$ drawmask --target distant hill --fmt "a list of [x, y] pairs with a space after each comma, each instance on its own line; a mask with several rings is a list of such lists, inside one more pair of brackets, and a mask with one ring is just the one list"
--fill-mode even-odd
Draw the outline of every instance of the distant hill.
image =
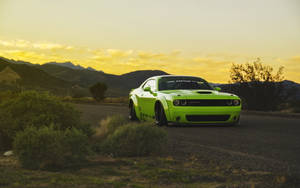
[[48, 62], [50, 63], [46, 63], [45, 65], [49, 64], [61, 66], [77, 70], [83, 70], [98, 71], [90, 67], [86, 68], [83, 67], [79, 65], [74, 65], [73, 63], [69, 62], [61, 62], [63, 63], [57, 62]]
[[36, 67], [53, 76], [67, 81], [85, 88], [88, 88], [94, 84], [98, 82], [102, 82], [106, 83], [109, 87], [107, 93], [110, 96], [125, 96], [129, 94], [130, 89], [138, 87], [144, 80], [152, 76], [163, 75], [167, 74], [166, 72], [153, 70], [136, 71], [118, 76], [119, 75], [107, 74], [103, 72], [78, 69], [74, 69], [66, 67], [47, 63], [49, 64], [39, 65]]
[[35, 65], [28, 62], [19, 60], [8, 59], [3, 57], [0, 57], [0, 62], [2, 60], [3, 61], [16, 64], [24, 64], [32, 66]]
[[[72, 85], [71, 83], [66, 81], [50, 75], [44, 72], [44, 71], [33, 66], [28, 65], [23, 63], [19, 64], [8, 61], [4, 58], [0, 58], [0, 72], [1, 81], [2, 80], [9, 75], [10, 79], [14, 79], [16, 80], [18, 85], [26, 89], [27, 88], [35, 88], [43, 90], [49, 90], [58, 93], [62, 93], [73, 86]], [[6, 84], [8, 84], [2, 82], [0, 85], [0, 90]]]

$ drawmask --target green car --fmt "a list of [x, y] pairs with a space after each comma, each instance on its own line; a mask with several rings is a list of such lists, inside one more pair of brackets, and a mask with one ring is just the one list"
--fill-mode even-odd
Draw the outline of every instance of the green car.
[[137, 88], [132, 90], [129, 95], [129, 106], [130, 110], [129, 117], [132, 120], [146, 120], [155, 121], [158, 126], [173, 124], [220, 124], [235, 125], [239, 123], [241, 107], [241, 99], [237, 96], [233, 94], [221, 92], [219, 87], [213, 88], [208, 82], [201, 78], [189, 76], [184, 76], [164, 75], [162, 76], [156, 76], [148, 79]]

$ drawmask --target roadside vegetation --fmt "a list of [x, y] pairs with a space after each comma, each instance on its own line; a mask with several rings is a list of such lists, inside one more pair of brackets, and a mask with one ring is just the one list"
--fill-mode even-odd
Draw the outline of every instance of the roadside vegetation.
[[[100, 122], [98, 126], [91, 126], [86, 123], [81, 122], [80, 113], [70, 105], [65, 103], [53, 96], [46, 93], [40, 93], [32, 91], [27, 91], [20, 93], [7, 93], [10, 97], [1, 102], [0, 124], [1, 128], [1, 152], [13, 148], [14, 154], [8, 157], [0, 156], [0, 186], [7, 187], [139, 187], [263, 187], [292, 187], [299, 182], [299, 178], [284, 174], [274, 174], [270, 172], [259, 172], [233, 167], [228, 164], [202, 158], [200, 154], [176, 155], [169, 151], [169, 142], [167, 134], [164, 128], [157, 127], [150, 123], [144, 122], [129, 122], [125, 116], [110, 116]], [[7, 142], [4, 146], [2, 141]]]
[[69, 96], [60, 97], [60, 99], [64, 102], [76, 103], [93, 104], [111, 104], [124, 105], [128, 105], [129, 99], [128, 101], [128, 97], [106, 97], [101, 101], [100, 102], [96, 101], [93, 97], [82, 97], [76, 98]]
[[99, 82], [95, 84], [89, 88], [90, 92], [95, 100], [99, 102], [103, 100], [104, 100], [105, 96], [105, 93], [107, 89], [107, 85], [104, 83]]
[[234, 93], [241, 97], [243, 104], [243, 109], [251, 110], [266, 111], [287, 111], [288, 108], [290, 112], [299, 112], [299, 109], [294, 105], [296, 99], [295, 95], [297, 91], [293, 88], [284, 88], [283, 82], [284, 80], [284, 75], [283, 73], [284, 67], [281, 66], [274, 74], [274, 68], [268, 65], [264, 65], [258, 57], [254, 62], [250, 63], [242, 64], [232, 64], [230, 71], [230, 84], [224, 85], [223, 90]]
[[41, 93], [34, 91], [26, 91], [9, 95], [12, 96], [6, 100], [2, 100], [0, 104], [0, 131], [1, 147], [4, 149], [11, 149], [14, 139], [17, 133], [24, 130], [29, 127], [40, 128], [44, 126], [48, 127], [52, 126], [56, 130], [65, 131], [69, 129], [75, 128], [81, 131], [85, 134], [90, 136], [94, 133], [90, 125], [80, 121], [80, 112], [74, 109], [71, 105], [62, 102], [54, 96], [47, 93]]
[[39, 128], [33, 127], [28, 127], [23, 131], [19, 131], [16, 136], [14, 140], [13, 148], [16, 156], [20, 163], [24, 168], [31, 169], [58, 169], [69, 166], [75, 165], [86, 160], [86, 158], [90, 153], [90, 147], [88, 141], [88, 137], [81, 131], [75, 128], [68, 129], [64, 131], [57, 130], [52, 126], [49, 127], [43, 126]]

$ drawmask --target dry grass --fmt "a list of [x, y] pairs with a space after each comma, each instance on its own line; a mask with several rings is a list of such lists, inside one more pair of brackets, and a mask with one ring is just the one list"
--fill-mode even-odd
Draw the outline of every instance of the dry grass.
[[99, 122], [98, 126], [95, 127], [95, 134], [93, 135], [93, 139], [99, 141], [103, 140], [104, 139], [110, 134], [111, 134], [119, 127], [124, 125], [129, 122], [128, 118], [126, 116], [122, 115], [116, 115], [114, 116], [109, 116]]
[[[243, 187], [247, 188], [272, 187], [288, 187], [290, 188], [297, 187], [300, 178], [283, 175], [277, 175], [266, 172], [233, 173], [239, 169], [234, 169], [224, 166], [215, 166], [211, 163], [199, 160], [199, 156], [192, 156], [185, 158], [175, 158], [170, 156], [137, 158], [114, 158], [98, 155], [90, 158], [88, 162], [79, 166], [67, 168], [60, 171], [50, 172], [52, 171], [45, 171], [25, 170], [20, 167], [14, 157], [0, 157], [0, 187], [93, 187], [134, 187], [138, 188], [147, 187], [167, 187], [171, 188], [175, 187], [208, 188], [220, 188]], [[192, 157], [193, 163], [189, 162]]]

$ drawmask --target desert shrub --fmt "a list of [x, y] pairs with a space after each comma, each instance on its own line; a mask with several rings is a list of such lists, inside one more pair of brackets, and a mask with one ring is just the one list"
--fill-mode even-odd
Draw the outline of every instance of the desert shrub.
[[64, 167], [71, 163], [83, 161], [88, 153], [88, 145], [87, 143], [88, 139], [86, 135], [80, 131], [75, 128], [64, 130], [66, 131], [55, 130], [53, 126], [48, 127], [44, 126], [40, 128], [32, 127], [28, 127], [23, 131], [18, 132], [14, 141], [13, 145], [14, 151], [18, 159], [23, 167], [31, 169], [54, 169]]
[[124, 156], [128, 157], [141, 156], [145, 156], [161, 152], [163, 148], [167, 141], [167, 136], [166, 131], [158, 127], [154, 127], [148, 123], [141, 124], [135, 123], [130, 123], [120, 127], [104, 141], [102, 145], [102, 151], [106, 153], [111, 154], [114, 156]]
[[278, 110], [278, 106], [283, 102], [286, 97], [284, 93], [282, 81], [283, 81], [283, 67], [280, 67], [276, 73], [273, 73], [273, 68], [270, 66], [262, 64], [259, 58], [252, 63], [240, 64], [232, 64], [230, 71], [230, 82], [234, 84], [231, 85], [232, 92], [237, 94], [243, 98], [243, 106], [250, 110]]
[[110, 116], [105, 119], [101, 120], [101, 121], [98, 126], [94, 128], [95, 133], [93, 134], [91, 142], [93, 151], [96, 152], [100, 152], [101, 150], [101, 143], [119, 127], [129, 123], [129, 121], [127, 117], [120, 115], [116, 115], [114, 116]]
[[107, 89], [107, 85], [104, 83], [99, 82], [95, 84], [89, 88], [90, 92], [96, 101], [102, 101], [105, 97], [105, 93]]
[[80, 162], [85, 160], [87, 155], [90, 154], [90, 149], [88, 141], [89, 139], [87, 135], [82, 131], [78, 129], [74, 128], [72, 128], [64, 131], [64, 140], [62, 144], [66, 145], [65, 146], [65, 156], [68, 162], [72, 162], [72, 164], [77, 163], [75, 162]]
[[130, 122], [129, 121], [127, 117], [120, 115], [116, 115], [114, 116], [110, 116], [105, 119], [101, 120], [98, 127], [95, 128], [95, 133], [93, 136], [93, 137], [99, 139], [97, 140], [102, 140], [108, 136], [109, 135], [113, 133], [117, 128], [126, 124]]
[[9, 99], [14, 98], [17, 96], [17, 92], [13, 92], [8, 90], [9, 91], [0, 91], [0, 103], [1, 103]]
[[17, 132], [23, 130], [29, 126], [40, 127], [41, 125], [48, 126], [53, 125], [55, 129], [60, 130], [65, 130], [74, 127], [83, 131], [88, 135], [93, 134], [89, 125], [85, 125], [80, 122], [80, 113], [76, 110], [70, 105], [62, 102], [57, 98], [46, 93], [39, 93], [35, 91], [26, 91], [21, 93], [16, 97], [5, 101], [0, 104], [0, 138], [2, 143], [6, 148], [6, 149], [10, 148], [14, 138]]

